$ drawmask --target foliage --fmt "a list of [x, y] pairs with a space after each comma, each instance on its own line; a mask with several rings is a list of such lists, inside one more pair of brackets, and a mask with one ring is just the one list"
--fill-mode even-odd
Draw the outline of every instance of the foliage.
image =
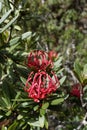
[[[50, 130], [54, 125], [55, 129], [69, 130], [73, 129], [84, 130], [87, 128], [87, 76], [87, 43], [86, 45], [87, 37], [87, 4], [86, 0], [33, 0], [0, 0], [0, 129], [3, 130], [7, 129], [10, 130], [20, 129], [25, 130], [30, 129], [32, 130], [45, 129], [45, 128]], [[52, 69], [56, 74], [59, 79], [60, 86], [55, 92], [50, 95], [45, 99], [39, 102], [35, 102], [30, 98], [29, 98], [27, 94], [24, 90], [25, 86], [28, 76], [31, 72], [30, 66], [27, 66], [27, 58], [30, 52], [32, 52], [35, 50], [41, 50], [47, 53], [51, 50], [58, 53], [58, 58], [54, 58], [53, 61], [54, 66]], [[72, 93], [74, 87], [74, 92], [79, 93], [80, 97]], [[46, 72], [52, 77], [50, 70]]]

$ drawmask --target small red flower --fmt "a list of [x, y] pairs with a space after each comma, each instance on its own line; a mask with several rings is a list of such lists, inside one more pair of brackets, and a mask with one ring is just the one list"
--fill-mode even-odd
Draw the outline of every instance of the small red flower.
[[36, 73], [35, 72], [35, 76], [33, 72], [31, 72], [28, 78], [25, 86], [25, 90], [28, 94], [29, 97], [34, 99], [35, 102], [41, 102], [39, 101], [47, 97], [47, 95], [52, 94], [50, 93], [55, 92], [59, 85], [59, 81], [55, 74], [53, 73], [52, 72], [52, 77], [49, 75], [44, 71], [40, 71]]
[[59, 56], [58, 55], [55, 51], [49, 51], [48, 54], [49, 57], [52, 61]]
[[76, 96], [76, 97], [80, 98], [80, 84], [79, 83], [72, 86], [73, 87], [70, 93], [72, 96]]
[[37, 51], [30, 52], [28, 56], [28, 64], [27, 62], [28, 68], [29, 66], [32, 70], [36, 71], [41, 70], [46, 70], [48, 66], [49, 67], [52, 68], [53, 64], [51, 60], [50, 58], [49, 60], [48, 54], [46, 52], [39, 50], [35, 50]]

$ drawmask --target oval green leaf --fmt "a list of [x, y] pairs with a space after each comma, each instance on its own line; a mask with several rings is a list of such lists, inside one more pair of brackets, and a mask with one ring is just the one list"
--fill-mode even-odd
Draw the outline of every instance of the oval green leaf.
[[60, 99], [56, 99], [51, 102], [51, 105], [57, 105], [63, 102], [65, 100], [62, 98], [58, 98]]

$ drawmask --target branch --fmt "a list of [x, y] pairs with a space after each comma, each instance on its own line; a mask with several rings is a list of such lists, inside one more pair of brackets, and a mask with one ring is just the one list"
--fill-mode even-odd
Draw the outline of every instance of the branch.
[[79, 126], [75, 129], [73, 130], [81, 130], [81, 128], [85, 126], [86, 124], [87, 126], [87, 111], [82, 121]]
[[72, 76], [74, 82], [76, 83], [80, 82], [78, 80], [71, 69], [67, 66], [65, 65], [64, 67], [67, 72]]

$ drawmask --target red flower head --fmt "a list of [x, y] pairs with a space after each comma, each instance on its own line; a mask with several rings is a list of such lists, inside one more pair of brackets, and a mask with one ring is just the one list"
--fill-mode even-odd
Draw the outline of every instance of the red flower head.
[[39, 50], [35, 50], [37, 51], [30, 52], [28, 56], [28, 65], [27, 63], [28, 67], [29, 67], [33, 70], [35, 71], [42, 70], [46, 70], [48, 66], [49, 67], [51, 68], [53, 65], [52, 61], [51, 60], [50, 58], [49, 60], [48, 54], [46, 52]]
[[35, 76], [33, 72], [32, 71], [28, 78], [25, 86], [25, 89], [28, 94], [29, 97], [34, 99], [35, 102], [41, 102], [39, 101], [47, 97], [47, 95], [52, 94], [50, 93], [55, 92], [59, 85], [59, 81], [55, 74], [53, 73], [52, 72], [52, 77], [45, 72], [44, 71], [40, 71], [36, 73], [35, 72]]
[[52, 61], [59, 56], [58, 55], [55, 51], [49, 51], [48, 54], [49, 57]]
[[73, 87], [70, 93], [70, 94], [79, 98], [80, 98], [80, 84], [79, 83], [72, 86]]

